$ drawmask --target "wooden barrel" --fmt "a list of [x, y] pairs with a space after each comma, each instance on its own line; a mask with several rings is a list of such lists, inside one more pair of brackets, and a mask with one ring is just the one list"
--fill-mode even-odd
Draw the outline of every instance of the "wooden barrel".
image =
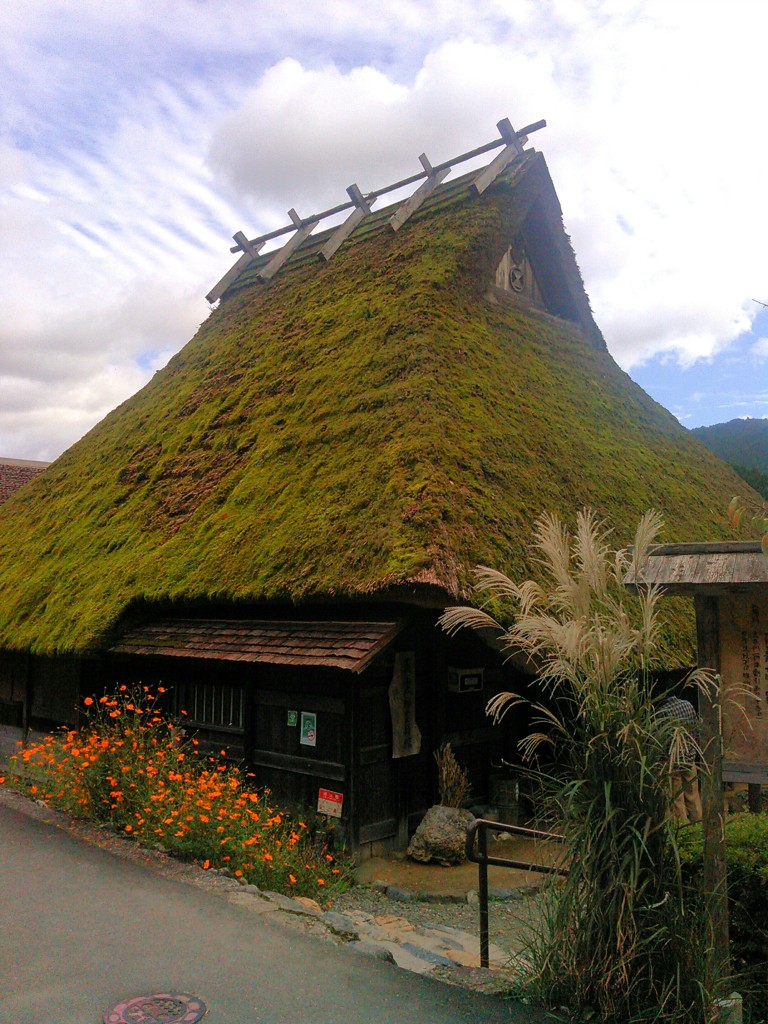
[[519, 780], [515, 777], [500, 777], [491, 779], [491, 801], [499, 810], [499, 820], [507, 824], [518, 825], [520, 817], [519, 804]]

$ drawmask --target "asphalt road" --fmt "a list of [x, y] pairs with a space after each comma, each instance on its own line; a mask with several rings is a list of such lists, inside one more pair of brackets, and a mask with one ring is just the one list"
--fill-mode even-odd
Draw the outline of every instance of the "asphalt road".
[[0, 1024], [100, 1024], [105, 1011], [129, 996], [180, 991], [202, 998], [209, 1009], [204, 1024], [436, 1024], [534, 1022], [545, 1018], [513, 1003], [440, 984], [285, 927], [271, 915], [261, 915], [115, 855], [55, 825], [0, 804]]

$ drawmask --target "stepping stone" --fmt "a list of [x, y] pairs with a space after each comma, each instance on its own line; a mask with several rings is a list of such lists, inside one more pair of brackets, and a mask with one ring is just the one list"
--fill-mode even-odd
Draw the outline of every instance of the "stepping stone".
[[360, 940], [353, 940], [347, 944], [347, 948], [351, 949], [360, 954], [382, 960], [396, 965], [395, 958], [390, 950], [384, 946]]
[[432, 965], [449, 966], [453, 966], [453, 961], [432, 951], [410, 943], [402, 943], [402, 948], [410, 953], [414, 956]]
[[337, 936], [350, 940], [358, 938], [358, 929], [352, 920], [344, 914], [332, 911], [328, 911], [322, 915], [321, 921]]

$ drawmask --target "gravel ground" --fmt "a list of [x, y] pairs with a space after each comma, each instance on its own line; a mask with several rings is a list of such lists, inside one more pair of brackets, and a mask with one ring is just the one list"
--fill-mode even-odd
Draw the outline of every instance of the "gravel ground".
[[[445, 903], [419, 900], [399, 901], [371, 887], [358, 885], [333, 900], [333, 909], [341, 913], [357, 910], [373, 915], [394, 915], [404, 918], [417, 927], [450, 927], [479, 938], [479, 907], [465, 902]], [[510, 953], [510, 962], [514, 954], [522, 952], [526, 932], [536, 921], [541, 901], [536, 893], [526, 892], [516, 898], [489, 901], [489, 942]], [[502, 972], [463, 967], [455, 968], [436, 967], [431, 976], [448, 983], [490, 993], [508, 992], [514, 986], [515, 974], [514, 966], [511, 961], [509, 967]]]
[[[349, 910], [359, 910], [375, 915], [390, 914], [402, 917], [414, 924], [422, 926], [441, 926], [454, 928], [475, 936], [479, 936], [479, 908], [466, 902], [454, 903], [440, 903], [415, 900], [404, 902], [392, 898], [368, 886], [356, 886], [347, 892], [333, 900], [333, 909], [343, 913]], [[535, 913], [540, 901], [533, 895], [521, 894], [520, 899], [490, 900], [489, 905], [489, 941], [512, 953], [519, 952], [525, 931], [535, 917]]]

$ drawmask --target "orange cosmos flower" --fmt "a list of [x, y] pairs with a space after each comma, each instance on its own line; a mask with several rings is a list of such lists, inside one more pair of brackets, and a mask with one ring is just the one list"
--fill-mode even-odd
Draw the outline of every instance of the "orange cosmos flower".
[[83, 702], [85, 706], [90, 706], [94, 703], [93, 698], [89, 697], [86, 697]]

